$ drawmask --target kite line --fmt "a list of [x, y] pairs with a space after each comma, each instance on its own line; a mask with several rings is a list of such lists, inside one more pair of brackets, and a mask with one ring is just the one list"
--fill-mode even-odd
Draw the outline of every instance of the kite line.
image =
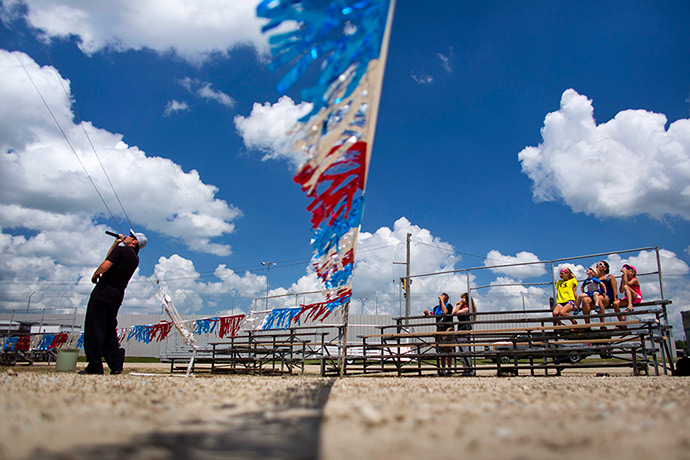
[[[193, 349], [187, 371], [186, 376], [190, 375], [198, 349], [193, 333], [188, 330], [173, 303], [172, 299], [156, 274], [150, 261], [144, 252], [145, 257], [151, 269], [152, 275], [155, 279], [155, 283], [148, 278], [165, 311], [185, 343]], [[15, 52], [13, 54], [40, 98], [50, 115], [105, 207], [120, 233], [126, 234], [128, 232], [122, 232], [118, 221], [76, 150], [60, 123], [55, 116], [52, 110], [21, 59], [19, 53]], [[130, 229], [134, 228], [116, 190], [84, 125], [75, 108], [74, 104], [53, 64], [46, 49], [42, 47], [46, 56], [54, 70], [60, 86], [65, 94], [70, 105], [70, 109], [78, 121], [84, 133], [93, 152], [96, 157], [128, 224]], [[11, 43], [3, 33], [3, 37], [11, 50]]]

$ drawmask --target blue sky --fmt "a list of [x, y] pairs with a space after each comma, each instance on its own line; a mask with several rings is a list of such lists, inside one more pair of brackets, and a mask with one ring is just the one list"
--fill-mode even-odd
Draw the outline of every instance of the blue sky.
[[[559, 1], [417, 2], [400, 0], [395, 13], [367, 191], [353, 298], [367, 298], [366, 309], [399, 313], [398, 278], [403, 275], [405, 233], [413, 233], [412, 273], [423, 273], [523, 260], [544, 260], [643, 247], [661, 247], [667, 297], [674, 297], [674, 317], [690, 303], [687, 290], [690, 256], [690, 42], [688, 2]], [[73, 111], [92, 129], [90, 137], [136, 229], [148, 234], [150, 242], [123, 305], [123, 312], [160, 312], [148, 275], [155, 269], [181, 312], [209, 315], [231, 311], [247, 310], [253, 299], [266, 293], [266, 270], [259, 262], [276, 262], [270, 273], [270, 294], [311, 291], [320, 288], [310, 269], [308, 202], [292, 179], [297, 159], [286, 148], [285, 131], [301, 108], [298, 87], [281, 99], [274, 87], [281, 75], [267, 71], [267, 46], [250, 2], [166, 2], [165, 7], [150, 1], [90, 2], [28, 0], [1, 2], [0, 94], [7, 103], [0, 110], [0, 142], [4, 159], [0, 194], [0, 311], [24, 308], [32, 292], [32, 307], [84, 308], [91, 286], [88, 279], [111, 243], [102, 230], [117, 229], [26, 75], [30, 74], [123, 227], [127, 227]], [[539, 288], [494, 287], [478, 293], [482, 309], [513, 308], [527, 295], [530, 307], [542, 307], [549, 293]], [[421, 311], [443, 289], [456, 298], [464, 289], [464, 275], [420, 280], [413, 287], [413, 311]], [[544, 269], [531, 272], [491, 271], [471, 279], [476, 285], [549, 279]], [[625, 259], [647, 268], [649, 253], [610, 258], [615, 274]], [[67, 89], [72, 106], [58, 83], [58, 75]], [[589, 260], [574, 263], [582, 272]]]

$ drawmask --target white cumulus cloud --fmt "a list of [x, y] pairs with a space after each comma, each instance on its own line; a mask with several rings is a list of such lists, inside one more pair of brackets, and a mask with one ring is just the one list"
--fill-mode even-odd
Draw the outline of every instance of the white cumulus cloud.
[[[49, 238], [50, 232], [77, 227], [86, 227], [92, 221], [108, 213], [90, 181], [93, 181], [116, 218], [123, 220], [122, 211], [110, 187], [111, 182], [134, 225], [183, 240], [195, 250], [223, 255], [231, 253], [229, 246], [212, 240], [234, 231], [233, 221], [241, 214], [238, 209], [215, 197], [218, 188], [203, 183], [196, 170], [185, 172], [180, 166], [165, 158], [150, 156], [136, 147], [125, 144], [121, 135], [97, 128], [87, 121], [81, 126], [73, 123], [68, 93], [63, 92], [62, 85], [69, 90], [69, 82], [60, 78], [53, 68], [39, 66], [23, 53], [11, 53], [0, 50], [0, 125], [1, 129], [0, 144], [3, 154], [0, 158], [0, 226], [7, 228], [23, 228], [43, 234], [40, 238]], [[55, 115], [70, 144], [64, 138], [16, 58], [22, 59], [28, 73]]]
[[643, 214], [659, 219], [666, 215], [690, 219], [690, 119], [677, 120], [666, 129], [667, 118], [663, 115], [642, 110], [626, 110], [619, 113], [613, 119], [598, 125], [594, 119], [592, 101], [569, 88], [562, 95], [560, 109], [547, 115], [541, 133], [544, 141], [537, 147], [527, 147], [518, 154], [523, 171], [533, 181], [533, 196], [535, 201], [563, 201], [576, 212], [582, 212], [599, 217], [628, 217]]
[[296, 167], [304, 161], [302, 153], [293, 151], [294, 139], [287, 133], [295, 124], [300, 117], [311, 111], [312, 104], [303, 102], [297, 106], [289, 96], [283, 96], [274, 104], [266, 103], [262, 105], [258, 103], [254, 104], [251, 113], [248, 117], [237, 115], [234, 119], [235, 126], [245, 145], [248, 149], [263, 152], [262, 160], [275, 159], [286, 159]]
[[[195, 251], [223, 255], [231, 253], [231, 247], [221, 238], [234, 231], [234, 220], [242, 214], [237, 208], [216, 197], [217, 187], [203, 183], [196, 170], [185, 172], [169, 159], [148, 155], [136, 147], [125, 144], [121, 135], [101, 129], [86, 121], [82, 126], [75, 124], [71, 106], [70, 82], [64, 79], [52, 67], [41, 67], [25, 54], [0, 50], [0, 158], [0, 279], [0, 302], [6, 310], [26, 305], [28, 295], [35, 291], [32, 302], [59, 308], [83, 307], [85, 298], [92, 288], [90, 277], [95, 266], [102, 261], [103, 232], [107, 229], [118, 230], [90, 180], [95, 183], [110, 211], [125, 230], [128, 226], [110, 184], [114, 187], [135, 228], [154, 238], [162, 235], [178, 239]], [[132, 305], [153, 311], [160, 308], [152, 286], [136, 273], [125, 301], [125, 309]], [[185, 304], [196, 309], [201, 304], [190, 294], [185, 294]], [[37, 87], [52, 112], [54, 120], [37, 93]]]
[[[400, 314], [401, 303], [400, 294], [400, 277], [405, 276], [405, 267], [399, 262], [405, 262], [407, 233], [412, 233], [410, 253], [412, 275], [425, 274], [453, 270], [455, 265], [460, 259], [451, 244], [435, 236], [428, 230], [413, 224], [404, 216], [394, 222], [393, 227], [381, 227], [372, 233], [360, 232], [353, 283], [353, 312], [360, 313], [361, 302], [356, 299], [366, 298], [364, 312], [370, 314], [379, 313]], [[431, 307], [437, 302], [436, 298], [442, 292], [447, 292], [451, 297], [451, 301], [459, 301], [460, 294], [467, 291], [467, 279], [464, 273], [414, 278], [412, 282], [411, 310], [412, 314], [421, 314], [423, 309]], [[311, 267], [304, 276], [291, 286], [286, 292], [303, 292], [323, 289]], [[285, 305], [289, 306], [292, 298], [285, 301]]]
[[[224, 265], [219, 265], [214, 272], [214, 280], [204, 281], [191, 261], [176, 254], [170, 257], [161, 257], [155, 267], [156, 276], [162, 280], [175, 305], [180, 311], [191, 312], [197, 311], [208, 305], [218, 305], [218, 300], [229, 294], [236, 294], [240, 297], [255, 297], [265, 287], [266, 277], [246, 272], [242, 275], [236, 273]], [[224, 297], [225, 301], [222, 305], [223, 309], [229, 311], [228, 298]]]
[[511, 311], [520, 312], [524, 310], [542, 310], [548, 308], [548, 300], [551, 294], [551, 290], [535, 286], [526, 286], [521, 284], [520, 281], [509, 277], [500, 276], [491, 282], [491, 286], [486, 292], [474, 293], [478, 311]]
[[514, 256], [503, 255], [497, 250], [491, 250], [487, 255], [485, 261], [485, 266], [507, 265], [516, 264], [515, 266], [509, 267], [501, 267], [491, 268], [491, 272], [503, 274], [520, 279], [542, 276], [547, 272], [544, 264], [536, 264], [540, 260], [534, 253], [523, 251], [519, 252]]
[[225, 54], [234, 47], [250, 45], [263, 52], [267, 49], [267, 41], [260, 31], [263, 21], [255, 16], [256, 2], [242, 1], [208, 0], [201, 2], [190, 0], [120, 0], [116, 1], [98, 0], [83, 2], [68, 0], [6, 0], [0, 7], [0, 12], [6, 20], [22, 16], [37, 30], [45, 40], [64, 39], [75, 37], [80, 48], [85, 54], [92, 54], [105, 49], [120, 52], [131, 50], [149, 49], [162, 54], [173, 53], [192, 63], [200, 64], [215, 54]]

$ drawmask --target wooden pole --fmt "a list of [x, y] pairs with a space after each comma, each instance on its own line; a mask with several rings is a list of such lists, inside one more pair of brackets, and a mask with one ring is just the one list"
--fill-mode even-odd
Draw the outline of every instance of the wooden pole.
[[343, 377], [345, 373], [345, 364], [347, 352], [347, 341], [348, 329], [349, 313], [350, 301], [344, 306], [343, 313], [343, 328], [342, 347], [341, 351], [340, 364], [339, 377]]

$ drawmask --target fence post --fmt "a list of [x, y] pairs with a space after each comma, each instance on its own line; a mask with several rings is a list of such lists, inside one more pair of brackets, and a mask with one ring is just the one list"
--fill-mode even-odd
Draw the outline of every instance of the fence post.
[[554, 265], [553, 261], [550, 261], [551, 274], [552, 286], [552, 296], [553, 302], [550, 302], [550, 307], [551, 311], [553, 311], [557, 298], [555, 288], [555, 282], [554, 269]]

